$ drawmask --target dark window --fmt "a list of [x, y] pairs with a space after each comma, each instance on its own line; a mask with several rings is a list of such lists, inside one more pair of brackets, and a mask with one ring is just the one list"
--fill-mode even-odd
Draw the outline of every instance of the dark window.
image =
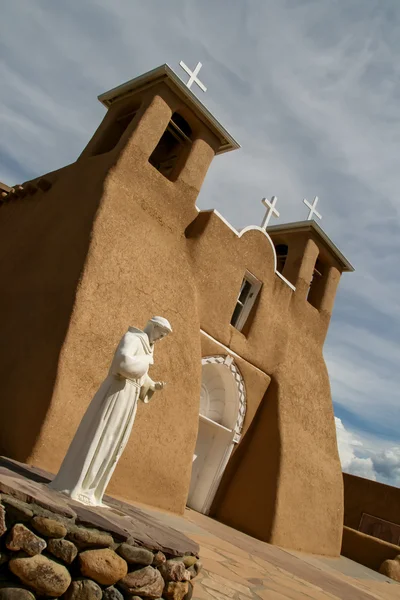
[[288, 246], [284, 244], [279, 244], [274, 248], [276, 249], [277, 261], [277, 270], [281, 273], [283, 273], [283, 271], [286, 261], [288, 253]]
[[241, 285], [238, 296], [235, 308], [232, 315], [231, 324], [241, 332], [245, 325], [262, 284], [252, 275], [248, 274], [244, 278]]
[[184, 149], [187, 145], [191, 143], [191, 139], [192, 131], [188, 123], [178, 113], [174, 113], [164, 133], [149, 159], [150, 164], [166, 177], [171, 180], [178, 161], [181, 156]]
[[308, 302], [316, 308], [319, 309], [323, 295], [325, 283], [325, 279], [326, 265], [318, 258], [316, 261], [311, 282], [310, 285], [307, 298]]

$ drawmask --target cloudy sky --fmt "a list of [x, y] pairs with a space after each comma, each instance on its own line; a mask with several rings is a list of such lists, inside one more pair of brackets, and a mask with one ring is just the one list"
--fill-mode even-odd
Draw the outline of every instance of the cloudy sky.
[[191, 67], [202, 61], [201, 78], [209, 90], [196, 94], [240, 143], [243, 149], [215, 158], [198, 201], [199, 208], [216, 207], [236, 228], [260, 223], [263, 215], [262, 196], [278, 195], [281, 222], [303, 220], [308, 214], [301, 200], [318, 195], [323, 227], [356, 268], [356, 273], [343, 275], [325, 351], [331, 379], [343, 469], [400, 487], [400, 302], [399, 263], [400, 255], [400, 6], [397, 0], [181, 0], [0, 0], [0, 180], [12, 185], [74, 161], [103, 117], [104, 109], [96, 99], [97, 95], [167, 61], [184, 79], [178, 63], [182, 59]]

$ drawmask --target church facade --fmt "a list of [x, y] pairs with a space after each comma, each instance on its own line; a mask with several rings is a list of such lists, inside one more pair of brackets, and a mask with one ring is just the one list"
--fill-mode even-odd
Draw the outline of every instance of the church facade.
[[109, 494], [182, 514], [185, 504], [262, 540], [295, 549], [330, 555], [340, 553], [343, 519], [343, 483], [338, 453], [328, 374], [322, 352], [340, 276], [352, 267], [315, 221], [307, 221], [262, 229], [254, 226], [238, 232], [215, 211], [198, 211], [195, 202], [212, 159], [218, 154], [238, 148], [237, 143], [166, 64], [99, 97], [108, 110], [102, 123], [75, 163], [14, 188], [3, 187], [0, 205], [1, 340], [0, 351], [1, 403], [0, 452], [56, 473], [92, 396], [105, 375], [117, 343], [130, 324], [141, 328], [152, 314], [168, 318], [174, 332], [158, 346], [152, 376], [169, 384], [148, 404], [140, 403], [132, 435], [108, 488]]

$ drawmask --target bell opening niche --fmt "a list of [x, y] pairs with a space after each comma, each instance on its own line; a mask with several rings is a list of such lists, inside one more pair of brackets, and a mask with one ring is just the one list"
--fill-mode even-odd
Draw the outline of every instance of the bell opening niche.
[[179, 169], [183, 166], [183, 159], [192, 143], [192, 129], [184, 118], [178, 113], [174, 113], [167, 127], [151, 155], [149, 159], [150, 164], [169, 180], [174, 180], [179, 173]]

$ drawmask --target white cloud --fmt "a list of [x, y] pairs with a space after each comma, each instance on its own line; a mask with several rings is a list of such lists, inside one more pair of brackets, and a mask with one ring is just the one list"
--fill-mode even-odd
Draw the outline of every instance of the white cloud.
[[362, 448], [363, 445], [361, 441], [355, 438], [353, 434], [346, 430], [340, 418], [335, 417], [337, 436], [339, 454], [343, 471], [355, 475], [374, 480], [376, 480], [376, 475], [371, 457], [363, 458], [358, 457], [355, 452], [355, 448]]
[[394, 485], [400, 486], [400, 447], [398, 446], [377, 453], [372, 459], [375, 471], [380, 479], [385, 482]]
[[[345, 411], [352, 416], [357, 428], [361, 427], [360, 421], [369, 426], [369, 431], [380, 431], [382, 439], [398, 439], [400, 421], [398, 392], [400, 383], [400, 373], [398, 367], [400, 360], [400, 346], [396, 339], [391, 339], [391, 330], [385, 335], [375, 323], [364, 325], [349, 324], [347, 319], [336, 320], [332, 323], [324, 353], [330, 375], [332, 392], [336, 407]], [[354, 321], [360, 315], [355, 312]]]
[[382, 447], [382, 441], [373, 436], [368, 438], [365, 434], [356, 433], [345, 427], [341, 419], [335, 416], [337, 439], [339, 454], [343, 471], [348, 473], [394, 486], [400, 487], [400, 446], [394, 446]]

